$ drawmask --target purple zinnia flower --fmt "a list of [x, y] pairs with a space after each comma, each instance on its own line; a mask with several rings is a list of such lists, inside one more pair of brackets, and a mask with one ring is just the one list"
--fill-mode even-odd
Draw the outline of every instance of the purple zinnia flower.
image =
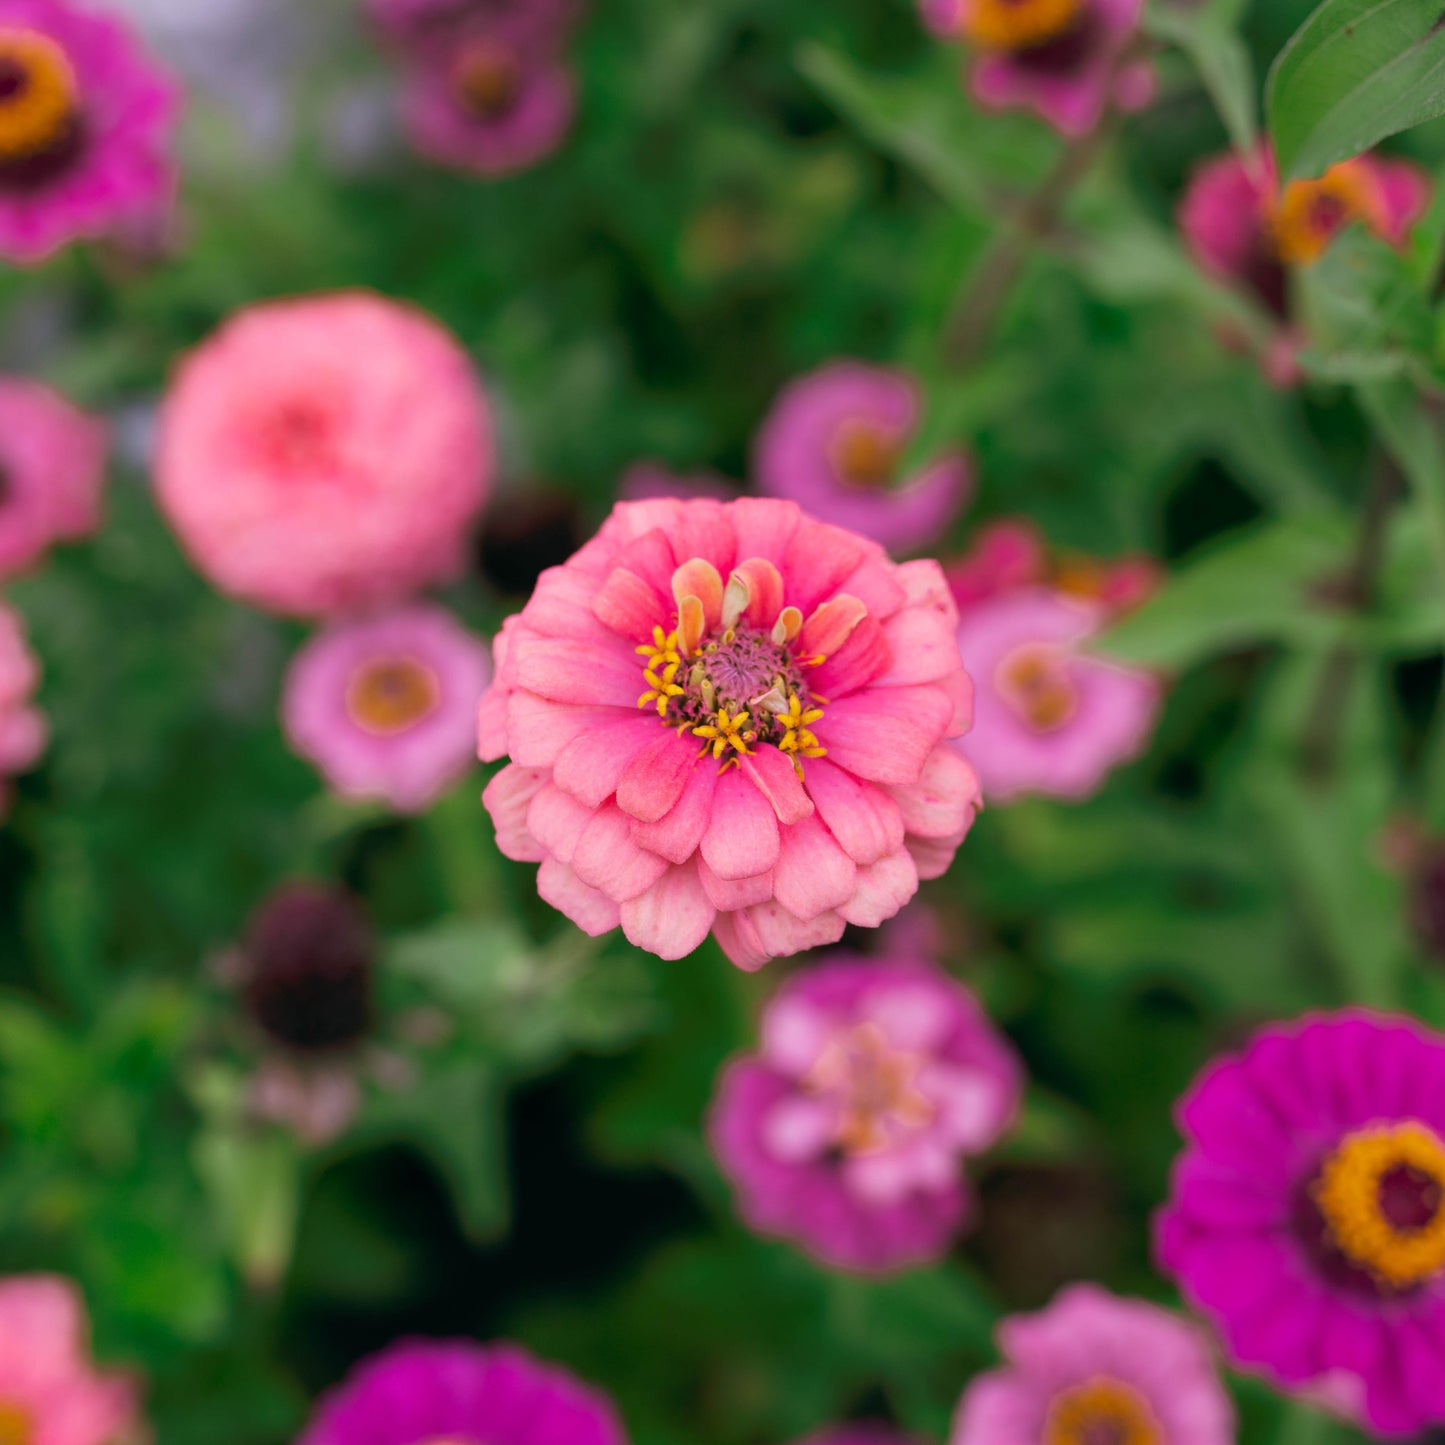
[[444, 1442], [483, 1442], [487, 1445], [626, 1445], [624, 1432], [610, 1401], [557, 1367], [542, 1364], [514, 1345], [412, 1340], [397, 1343], [360, 1364], [346, 1381], [324, 1400], [299, 1445], [440, 1445]]
[[968, 991], [931, 963], [896, 958], [869, 960], [836, 953], [825, 962], [788, 980], [765, 1011], [760, 1051], [730, 1063], [721, 1077], [709, 1124], [713, 1149], [738, 1192], [741, 1212], [751, 1228], [795, 1240], [829, 1266], [879, 1274], [936, 1259], [959, 1233], [971, 1206], [960, 1162], [992, 1146], [1015, 1117], [1023, 1082], [1017, 1060]]
[[1412, 1021], [1353, 1011], [1265, 1029], [1237, 1055], [1211, 1063], [1179, 1105], [1178, 1120], [1188, 1142], [1174, 1169], [1171, 1201], [1156, 1221], [1158, 1256], [1190, 1301], [1214, 1320], [1234, 1361], [1257, 1368], [1279, 1387], [1326, 1399], [1384, 1436], [1409, 1436], [1445, 1421], [1445, 1039]]
[[37, 263], [69, 241], [113, 232], [148, 218], [169, 201], [175, 178], [168, 150], [178, 110], [178, 97], [121, 22], [60, 0], [0, 0], [0, 256], [15, 263]]
[[778, 398], [758, 437], [755, 464], [757, 484], [762, 493], [793, 500], [819, 519], [868, 536], [892, 551], [906, 551], [936, 540], [963, 508], [973, 485], [967, 458], [957, 453], [938, 459], [912, 477], [900, 474], [902, 456], [921, 419], [921, 397], [913, 381], [900, 372], [847, 360], [833, 362], [791, 383]]
[[1148, 1445], [1235, 1445], [1233, 1407], [1218, 1378], [1203, 1333], [1166, 1311], [1143, 1301], [1121, 1299], [1093, 1285], [1076, 1285], [1063, 1292], [1048, 1308], [1034, 1315], [1008, 1317], [997, 1331], [1006, 1366], [975, 1379], [961, 1400], [950, 1445]]
[[491, 676], [487, 646], [460, 627], [444, 608], [417, 603], [396, 612], [333, 625], [310, 640], [292, 663], [283, 701], [284, 726], [294, 749], [313, 762], [339, 794], [350, 797], [380, 797], [402, 812], [420, 812], [464, 772], [475, 756], [476, 708]]

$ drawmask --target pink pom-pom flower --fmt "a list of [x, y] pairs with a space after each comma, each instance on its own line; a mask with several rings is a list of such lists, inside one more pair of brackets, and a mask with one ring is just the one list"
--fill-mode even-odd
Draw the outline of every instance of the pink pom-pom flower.
[[1330, 1403], [1381, 1436], [1413, 1438], [1445, 1422], [1445, 1038], [1409, 1020], [1352, 1011], [1264, 1029], [1239, 1053], [1208, 1065], [1176, 1111], [1187, 1146], [1174, 1168], [1170, 1203], [1156, 1221], [1157, 1256], [1191, 1303], [1214, 1322], [1233, 1361], [1260, 1371], [1278, 1387]]
[[970, 724], [971, 690], [955, 641], [956, 612], [939, 566], [932, 562], [892, 563], [876, 544], [810, 518], [789, 501], [662, 500], [619, 504], [598, 535], [563, 566], [544, 574], [524, 611], [507, 620], [496, 644], [496, 677], [479, 713], [481, 756], [511, 759], [483, 794], [504, 854], [539, 864], [540, 894], [594, 936], [621, 925], [631, 942], [669, 959], [687, 955], [712, 931], [731, 961], [745, 968], [838, 939], [847, 923], [874, 927], [900, 910], [924, 879], [944, 873], [973, 820], [979, 802], [975, 774], [950, 742]]
[[312, 761], [334, 789], [345, 797], [383, 799], [399, 812], [422, 812], [474, 762], [476, 707], [492, 675], [487, 648], [440, 607], [415, 604], [395, 612], [337, 623], [313, 637], [292, 662], [283, 700], [284, 728], [296, 752]]
[[0, 258], [23, 264], [39, 262], [68, 242], [126, 229], [168, 205], [176, 181], [169, 148], [179, 109], [177, 94], [119, 20], [65, 0], [0, 0]]
[[840, 953], [787, 981], [765, 1011], [759, 1053], [734, 1060], [722, 1074], [708, 1127], [714, 1153], [737, 1191], [740, 1213], [753, 1230], [794, 1240], [829, 1267], [884, 1274], [938, 1258], [961, 1233], [972, 1206], [961, 1163], [995, 1143], [1016, 1117], [1022, 1084], [1019, 1063], [969, 993], [935, 965], [901, 958], [870, 960]]
[[1234, 1411], [1212, 1362], [1207, 1340], [1200, 1330], [1152, 1304], [1113, 1295], [1093, 1285], [1076, 1285], [1063, 1292], [1048, 1308], [1034, 1315], [1009, 1317], [997, 1331], [1006, 1366], [978, 1377], [962, 1396], [950, 1445], [1083, 1445], [1103, 1441], [1115, 1445], [1235, 1445]]
[[24, 378], [0, 376], [0, 581], [16, 575], [36, 563], [55, 542], [83, 539], [99, 526], [108, 439], [104, 424], [80, 411], [51, 389]]
[[958, 453], [940, 458], [910, 477], [900, 473], [902, 455], [921, 420], [921, 399], [916, 385], [903, 373], [852, 361], [836, 361], [791, 383], [778, 398], [757, 439], [755, 465], [756, 484], [763, 493], [795, 501], [813, 516], [870, 537], [892, 551], [907, 551], [936, 541], [960, 512], [972, 491], [972, 473], [967, 459]]
[[97, 1372], [89, 1358], [87, 1315], [81, 1295], [70, 1281], [54, 1276], [36, 1275], [0, 1279], [0, 1430], [6, 1440], [34, 1442], [38, 1445], [113, 1445], [138, 1427], [138, 1402], [136, 1386], [120, 1375]]
[[623, 1428], [610, 1401], [557, 1367], [539, 1362], [516, 1346], [507, 1344], [479, 1345], [467, 1341], [401, 1341], [362, 1362], [345, 1382], [324, 1399], [298, 1445], [441, 1445], [445, 1442], [483, 1442], [487, 1445], [627, 1445]]
[[42, 714], [32, 706], [31, 701], [39, 681], [39, 667], [27, 644], [24, 629], [17, 613], [0, 602], [0, 819], [7, 811], [9, 798], [5, 780], [31, 767], [44, 751], [47, 739], [47, 728]]
[[416, 309], [364, 292], [255, 305], [233, 318], [184, 362], [163, 404], [157, 489], [161, 505], [197, 567], [222, 589], [267, 610], [296, 615], [326, 615], [393, 600], [459, 573], [466, 565], [468, 533], [487, 496], [493, 467], [490, 413], [469, 359], [447, 331]]

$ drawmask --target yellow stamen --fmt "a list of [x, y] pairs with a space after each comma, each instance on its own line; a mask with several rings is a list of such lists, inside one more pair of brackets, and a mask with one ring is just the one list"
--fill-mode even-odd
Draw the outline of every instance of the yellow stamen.
[[797, 754], [807, 758], [826, 757], [827, 750], [819, 744], [817, 737], [810, 729], [810, 725], [822, 719], [824, 715], [823, 709], [815, 707], [805, 709], [796, 693], [788, 695], [788, 710], [778, 714], [778, 720], [785, 730], [785, 735], [778, 745], [781, 752]]
[[980, 48], [1008, 52], [1026, 51], [1056, 39], [1067, 31], [1079, 15], [1082, 0], [968, 0], [962, 23], [965, 37]]
[[0, 29], [0, 162], [17, 161], [45, 153], [64, 138], [77, 110], [78, 90], [75, 74], [63, 49], [48, 37], [27, 29]]
[[367, 731], [378, 734], [390, 734], [403, 731], [420, 721], [435, 709], [440, 699], [440, 681], [433, 670], [415, 659], [406, 657], [371, 659], [356, 669], [349, 680], [345, 695], [346, 708], [353, 720]]
[[462, 52], [453, 71], [454, 93], [465, 110], [481, 121], [496, 121], [507, 115], [514, 109], [521, 95], [522, 71], [516, 53], [509, 47], [489, 39], [483, 38], [475, 41]]
[[893, 480], [899, 461], [900, 449], [897, 437], [872, 421], [860, 419], [847, 419], [836, 429], [830, 450], [833, 464], [840, 479], [849, 485], [868, 490], [881, 489]]
[[1114, 1379], [1100, 1376], [1060, 1393], [1051, 1404], [1043, 1432], [1043, 1445], [1089, 1445], [1096, 1441], [1108, 1441], [1110, 1445], [1164, 1445], [1164, 1436], [1149, 1403], [1137, 1390]]
[[717, 711], [715, 725], [704, 724], [693, 728], [694, 736], [710, 740], [714, 758], [721, 758], [730, 746], [739, 754], [749, 755], [751, 751], [749, 744], [757, 740], [756, 730], [745, 730], [752, 716], [747, 710], [731, 714], [724, 708]]

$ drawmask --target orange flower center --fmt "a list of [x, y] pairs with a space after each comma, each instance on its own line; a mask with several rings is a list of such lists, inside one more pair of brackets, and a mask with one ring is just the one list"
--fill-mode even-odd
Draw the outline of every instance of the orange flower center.
[[1164, 1436], [1149, 1404], [1136, 1390], [1114, 1379], [1099, 1377], [1061, 1393], [1053, 1402], [1046, 1420], [1043, 1445], [1164, 1445]]
[[837, 429], [831, 450], [834, 465], [840, 478], [849, 485], [871, 490], [885, 487], [895, 478], [900, 449], [896, 438], [882, 427], [865, 420], [847, 420]]
[[1068, 722], [1076, 710], [1078, 700], [1076, 687], [1069, 673], [1070, 654], [1062, 647], [1048, 643], [1027, 643], [1012, 649], [998, 665], [994, 679], [999, 693], [1007, 705], [1036, 730], [1044, 732], [1056, 730]]
[[45, 153], [62, 143], [74, 120], [78, 96], [76, 78], [64, 51], [50, 38], [29, 30], [0, 29], [0, 163], [22, 161]]
[[453, 75], [455, 92], [464, 108], [479, 120], [496, 120], [508, 114], [516, 106], [521, 90], [521, 71], [515, 51], [495, 40], [483, 39], [468, 46], [459, 57]]
[[1319, 259], [1342, 229], [1358, 220], [1374, 223], [1378, 214], [1378, 199], [1368, 171], [1354, 160], [1339, 163], [1318, 180], [1298, 180], [1289, 184], [1275, 205], [1271, 225], [1275, 249], [1282, 263], [1306, 267]]
[[802, 1082], [812, 1092], [837, 1100], [842, 1114], [837, 1143], [850, 1154], [867, 1154], [894, 1144], [928, 1124], [934, 1116], [935, 1108], [915, 1083], [922, 1061], [918, 1056], [893, 1047], [876, 1023], [867, 1022], [833, 1037]]
[[962, 23], [965, 36], [978, 48], [1010, 52], [1024, 51], [1044, 45], [1067, 32], [1079, 16], [1082, 0], [968, 0]]
[[398, 733], [412, 727], [435, 709], [440, 697], [439, 679], [432, 669], [410, 658], [400, 657], [370, 660], [356, 669], [347, 687], [346, 704], [349, 714], [365, 730], [382, 735]]
[[24, 1406], [6, 1401], [0, 1401], [0, 1445], [30, 1445], [35, 1433], [35, 1421], [30, 1411]]
[[1432, 1130], [1416, 1121], [1364, 1129], [1347, 1136], [1325, 1162], [1313, 1187], [1313, 1197], [1333, 1241], [1345, 1256], [1389, 1289], [1405, 1291], [1445, 1271], [1445, 1145]]

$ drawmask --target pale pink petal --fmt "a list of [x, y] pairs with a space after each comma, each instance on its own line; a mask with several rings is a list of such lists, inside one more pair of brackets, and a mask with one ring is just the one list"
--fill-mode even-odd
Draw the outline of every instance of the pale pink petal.
[[631, 835], [638, 844], [676, 864], [684, 863], [697, 851], [711, 819], [713, 799], [718, 775], [715, 767], [704, 761], [692, 771], [682, 794], [671, 810], [660, 820], [651, 823], [633, 822]]
[[858, 868], [853, 896], [839, 909], [846, 921], [856, 926], [876, 927], [897, 914], [916, 894], [919, 880], [916, 864], [907, 849], [900, 847], [896, 852], [868, 866]]
[[543, 860], [538, 872], [538, 893], [542, 899], [567, 917], [589, 936], [597, 937], [617, 927], [620, 922], [620, 906], [605, 894], [581, 881], [569, 866], [554, 858]]
[[595, 812], [550, 782], [539, 790], [533, 800], [527, 816], [527, 827], [548, 854], [570, 865], [582, 835], [594, 816]]
[[578, 843], [572, 865], [580, 879], [620, 903], [636, 896], [648, 889], [669, 868], [666, 860], [638, 846], [631, 837], [631, 819], [611, 802], [594, 813]]
[[546, 770], [522, 768], [510, 763], [492, 779], [482, 794], [482, 800], [492, 819], [496, 832], [498, 848], [507, 857], [524, 862], [539, 862], [547, 853], [527, 827], [527, 814], [533, 799], [548, 777]]
[[714, 923], [713, 935], [729, 961], [744, 971], [755, 972], [771, 961], [772, 956], [763, 945], [758, 929], [745, 909], [734, 912], [719, 912]]
[[713, 802], [712, 817], [701, 844], [702, 857], [719, 877], [726, 879], [747, 878], [772, 869], [779, 857], [780, 831], [773, 809], [753, 782], [738, 769], [730, 768], [718, 776]]
[[739, 758], [739, 767], [769, 802], [779, 822], [787, 825], [797, 822], [813, 813], [813, 806], [791, 761], [776, 749], [767, 748]]
[[710, 761], [699, 764], [697, 742], [692, 738], [682, 738], [669, 729], [659, 728], [656, 737], [636, 755], [623, 773], [617, 789], [617, 803], [622, 810], [642, 822], [656, 822], [668, 813], [681, 796], [693, 773], [699, 767], [712, 767]]
[[846, 925], [840, 914], [825, 912], [810, 920], [802, 920], [775, 901], [743, 910], [728, 916], [748, 919], [755, 929], [761, 946], [773, 957], [787, 957], [814, 948], [837, 942], [841, 937]]
[[911, 784], [917, 780], [931, 751], [944, 735], [952, 710], [947, 699], [934, 687], [902, 687], [857, 694], [832, 705], [817, 730], [832, 762], [861, 778], [889, 784]]
[[944, 743], [930, 753], [916, 782], [889, 790], [901, 811], [904, 824], [909, 834], [926, 838], [942, 838], [956, 835], [967, 826], [979, 803], [978, 778], [973, 768], [953, 746]]
[[779, 903], [798, 918], [808, 920], [844, 905], [852, 898], [856, 883], [857, 867], [819, 820], [813, 816], [783, 830], [779, 856], [774, 871], [774, 893]]
[[805, 775], [805, 785], [820, 817], [838, 842], [856, 863], [866, 866], [896, 851], [902, 844], [905, 832], [902, 815], [897, 804], [880, 788], [858, 780], [826, 758], [808, 760]]
[[728, 912], [768, 901], [773, 895], [773, 875], [771, 871], [750, 877], [734, 880], [722, 879], [709, 867], [700, 854], [696, 861], [702, 885], [710, 900], [720, 912]]
[[769, 1153], [781, 1162], [797, 1164], [817, 1158], [833, 1143], [838, 1123], [835, 1110], [817, 1100], [804, 1095], [791, 1095], [778, 1102], [761, 1122], [762, 1140]]
[[716, 910], [705, 894], [693, 863], [669, 868], [647, 891], [621, 904], [621, 921], [623, 930], [629, 941], [667, 960], [681, 959], [692, 953], [705, 939], [712, 926]]
[[597, 808], [616, 791], [621, 777], [632, 760], [658, 736], [657, 717], [635, 714], [587, 727], [570, 741], [557, 755], [553, 777], [556, 784], [588, 807]]
[[624, 567], [617, 567], [592, 600], [592, 612], [605, 627], [633, 644], [651, 641], [654, 626], [665, 623], [672, 610], [652, 585]]
[[537, 639], [518, 651], [517, 664], [518, 686], [542, 697], [566, 704], [634, 707], [646, 685], [642, 678], [641, 660], [629, 654], [621, 642], [616, 650], [594, 648], [575, 641]]

